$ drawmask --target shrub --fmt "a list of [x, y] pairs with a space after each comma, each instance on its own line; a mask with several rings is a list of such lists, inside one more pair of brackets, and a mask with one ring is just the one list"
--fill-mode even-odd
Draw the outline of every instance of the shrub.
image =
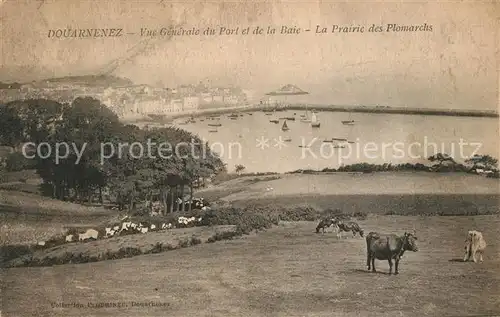
[[11, 172], [18, 171], [35, 168], [36, 162], [35, 160], [29, 159], [25, 157], [22, 153], [18, 152], [13, 152], [8, 155], [6, 159], [6, 170]]
[[31, 255], [33, 252], [33, 247], [24, 245], [4, 245], [0, 247], [0, 264], [4, 264], [13, 259], [19, 258], [19, 257]]
[[269, 228], [273, 225], [272, 216], [261, 213], [254, 212], [248, 209], [240, 209], [231, 207], [226, 209], [213, 210], [206, 211], [202, 216], [202, 220], [199, 224], [204, 226], [225, 225], [236, 225], [238, 231], [245, 233], [249, 233], [254, 230], [260, 230]]

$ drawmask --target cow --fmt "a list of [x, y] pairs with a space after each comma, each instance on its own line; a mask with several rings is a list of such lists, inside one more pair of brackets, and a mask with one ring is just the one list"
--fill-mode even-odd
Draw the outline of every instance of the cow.
[[394, 234], [380, 234], [375, 232], [371, 232], [366, 236], [367, 252], [367, 262], [366, 262], [368, 270], [372, 269], [372, 272], [376, 272], [375, 265], [375, 259], [382, 260], [388, 260], [389, 266], [389, 274], [392, 274], [393, 260], [395, 260], [395, 270], [394, 274], [399, 274], [398, 268], [400, 259], [405, 251], [410, 251], [417, 252], [418, 248], [416, 242], [417, 238], [414, 233], [409, 233], [405, 232], [403, 236], [399, 236]]
[[338, 235], [342, 236], [342, 232], [350, 232], [350, 230], [353, 234], [353, 237], [355, 237], [357, 232], [362, 238], [364, 235], [364, 230], [360, 228], [360, 226], [355, 222], [347, 222], [345, 223], [341, 221], [339, 221], [337, 225], [338, 229]]
[[328, 228], [333, 225], [337, 228], [337, 219], [333, 218], [323, 218], [319, 223], [316, 228], [316, 233], [319, 233], [321, 229], [323, 231], [323, 235], [325, 233], [325, 229]]
[[483, 252], [486, 247], [486, 243], [481, 232], [474, 230], [470, 230], [472, 231], [468, 231], [467, 237], [465, 241], [465, 253], [463, 261], [466, 262], [472, 257], [473, 261], [477, 264], [477, 259], [476, 255], [479, 255], [480, 262], [483, 262]]

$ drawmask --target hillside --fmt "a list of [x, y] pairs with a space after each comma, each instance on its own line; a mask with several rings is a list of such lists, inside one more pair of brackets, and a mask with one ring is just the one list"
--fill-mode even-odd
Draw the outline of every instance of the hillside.
[[36, 86], [42, 86], [48, 83], [63, 85], [63, 84], [74, 85], [79, 85], [95, 87], [123, 86], [132, 85], [133, 83], [130, 79], [126, 78], [118, 77], [110, 75], [85, 75], [83, 76], [68, 76], [55, 78], [51, 78], [38, 81], [33, 83]]

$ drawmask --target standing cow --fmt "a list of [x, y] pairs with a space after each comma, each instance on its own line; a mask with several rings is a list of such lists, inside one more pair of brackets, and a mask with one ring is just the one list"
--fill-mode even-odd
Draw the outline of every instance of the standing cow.
[[323, 231], [323, 235], [325, 233], [325, 229], [328, 228], [333, 225], [338, 229], [337, 225], [338, 221], [337, 219], [333, 218], [323, 218], [319, 223], [316, 228], [316, 233], [319, 233], [321, 229]]
[[399, 274], [398, 268], [399, 262], [404, 252], [409, 251], [417, 252], [418, 248], [416, 242], [417, 238], [414, 234], [405, 232], [403, 236], [398, 236], [394, 234], [380, 234], [375, 232], [371, 232], [366, 236], [367, 252], [367, 264], [368, 270], [372, 269], [372, 272], [376, 272], [375, 265], [375, 259], [382, 260], [388, 260], [389, 266], [389, 274], [392, 274], [393, 260], [395, 260], [395, 274]]
[[341, 221], [339, 221], [337, 225], [338, 227], [338, 235], [342, 236], [342, 232], [351, 232], [353, 233], [353, 237], [355, 237], [357, 232], [362, 237], [364, 236], [364, 232], [356, 222], [347, 222], [345, 223]]
[[465, 243], [465, 253], [463, 261], [466, 262], [472, 257], [473, 261], [477, 263], [476, 255], [479, 255], [480, 262], [483, 262], [483, 252], [486, 247], [486, 243], [481, 232], [474, 230], [468, 232], [467, 237]]

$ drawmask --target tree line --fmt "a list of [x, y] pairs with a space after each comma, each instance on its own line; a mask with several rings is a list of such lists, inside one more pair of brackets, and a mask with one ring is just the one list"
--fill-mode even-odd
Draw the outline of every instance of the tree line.
[[[109, 196], [111, 201], [117, 203], [120, 209], [128, 208], [132, 210], [145, 207], [150, 209], [153, 201], [161, 201], [162, 213], [173, 212], [178, 205], [174, 202], [180, 197], [183, 201], [187, 190], [192, 195], [194, 186], [208, 178], [227, 170], [219, 156], [211, 151], [207, 143], [203, 144], [199, 137], [181, 129], [169, 127], [144, 130], [134, 125], [128, 125], [121, 123], [116, 115], [98, 100], [90, 97], [78, 97], [70, 105], [44, 99], [19, 100], [0, 105], [0, 144], [10, 146], [16, 150], [8, 159], [18, 164], [23, 164], [22, 168], [34, 168], [43, 180], [41, 187], [43, 193], [57, 199], [79, 202], [90, 202], [97, 198], [102, 204], [105, 196]], [[160, 143], [168, 143], [171, 147], [161, 149], [162, 155], [140, 156], [130, 149], [105, 153], [107, 160], [102, 160], [101, 145], [109, 142], [114, 145], [138, 142], [145, 147], [149, 140], [151, 153], [158, 153]], [[21, 152], [23, 145], [28, 142], [39, 144], [44, 142], [49, 144], [52, 150], [49, 154], [49, 146], [41, 147], [32, 160], [26, 159]], [[62, 142], [75, 145], [68, 148], [68, 154], [56, 161], [55, 145]], [[185, 204], [181, 203], [179, 208], [184, 209]], [[178, 147], [181, 143], [191, 145]], [[84, 147], [84, 151], [77, 152]]]

